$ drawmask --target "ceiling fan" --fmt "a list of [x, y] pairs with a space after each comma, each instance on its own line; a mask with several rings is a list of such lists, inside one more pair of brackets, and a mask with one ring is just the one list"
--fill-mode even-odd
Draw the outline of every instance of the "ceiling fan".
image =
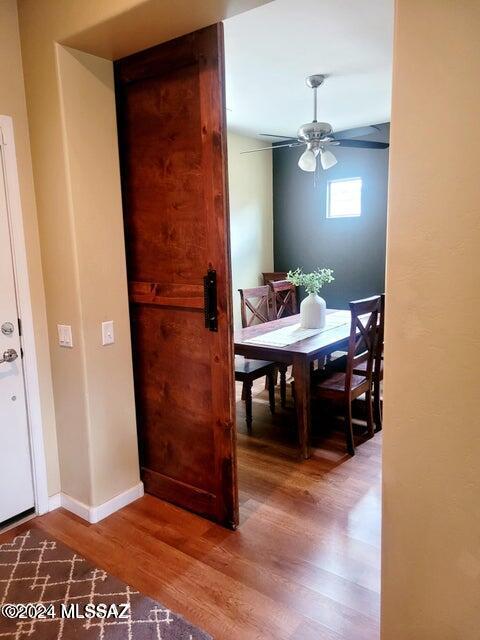
[[[335, 156], [328, 147], [339, 146], [372, 149], [384, 149], [389, 147], [389, 143], [370, 141], [365, 141], [344, 137], [343, 133], [333, 134], [332, 126], [328, 123], [317, 121], [317, 90], [324, 82], [327, 76], [322, 74], [316, 74], [306, 78], [306, 84], [314, 91], [314, 118], [312, 122], [302, 125], [297, 132], [297, 138], [268, 134], [259, 135], [285, 140], [285, 144], [277, 144], [272, 148], [307, 146], [298, 161], [298, 165], [303, 171], [314, 172], [317, 166], [317, 156], [320, 155], [320, 164], [325, 171], [333, 166], [338, 162]], [[349, 135], [356, 137], [364, 136], [378, 131], [377, 127], [369, 126], [350, 130]], [[248, 153], [266, 150], [271, 150], [272, 146], [241, 152]]]

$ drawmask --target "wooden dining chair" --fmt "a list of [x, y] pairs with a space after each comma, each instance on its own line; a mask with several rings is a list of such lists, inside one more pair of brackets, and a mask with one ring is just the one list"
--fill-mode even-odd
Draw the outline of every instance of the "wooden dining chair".
[[[275, 412], [275, 387], [277, 375], [276, 364], [270, 361], [247, 359], [236, 355], [235, 360], [235, 380], [243, 383], [242, 390], [242, 399], [245, 403], [246, 420], [248, 434], [252, 433], [252, 386], [254, 380], [266, 376], [266, 387], [269, 393], [269, 401], [271, 412]], [[252, 288], [239, 289], [241, 304], [241, 319], [243, 328], [270, 321], [274, 319], [274, 313], [271, 302], [271, 292], [269, 286], [260, 286]]]
[[[384, 347], [385, 307], [385, 294], [380, 295], [380, 306], [377, 330], [376, 348], [374, 358], [372, 377], [373, 404], [373, 408], [375, 427], [375, 432], [381, 431], [383, 422], [382, 411], [381, 382], [382, 384], [384, 373], [384, 357], [383, 359]], [[354, 373], [363, 374], [366, 372], [366, 362], [362, 362], [359, 366], [355, 368]]]
[[[296, 286], [285, 279], [282, 280], [270, 280], [268, 283], [272, 293], [272, 311], [275, 315], [276, 319], [293, 315], [298, 313], [297, 295]], [[288, 365], [284, 363], [279, 363], [278, 366], [280, 374], [280, 381], [281, 403], [283, 409], [286, 405], [286, 380]]]
[[271, 291], [268, 285], [251, 288], [239, 289], [241, 304], [241, 315], [242, 327], [245, 328], [253, 325], [270, 321], [276, 319], [276, 310], [272, 305], [272, 298]]
[[[270, 282], [282, 280], [286, 280], [288, 272], [262, 272], [263, 280], [263, 284], [269, 286]], [[275, 301], [275, 296], [272, 296], [270, 301], [272, 308]]]
[[351, 323], [350, 334], [345, 371], [339, 371], [326, 369], [312, 377], [312, 399], [325, 399], [342, 406], [344, 417], [344, 425], [347, 450], [350, 455], [354, 455], [355, 451], [352, 424], [352, 401], [364, 394], [366, 399], [367, 427], [370, 436], [374, 436], [374, 425], [372, 399], [372, 378], [378, 335], [377, 325], [381, 308], [381, 296], [375, 296], [362, 300], [349, 303], [351, 314]]
[[[259, 287], [244, 289], [239, 289], [241, 304], [241, 311], [242, 327], [245, 328], [253, 325], [277, 319], [276, 301], [270, 286], [264, 285]], [[288, 365], [284, 363], [276, 363], [276, 368], [280, 375], [280, 396], [282, 409], [286, 407], [286, 377]], [[265, 385], [265, 388], [269, 388], [269, 381], [267, 377]], [[245, 399], [246, 388], [241, 398]], [[275, 373], [275, 381], [277, 377]]]
[[288, 316], [294, 315], [298, 313], [297, 294], [295, 285], [294, 285], [287, 280], [280, 280], [276, 281], [269, 281], [269, 286], [271, 290], [274, 303], [274, 311], [277, 319]]
[[[374, 412], [375, 432], [381, 431], [383, 426], [381, 385], [384, 375], [384, 360], [383, 356], [384, 348], [385, 306], [385, 294], [381, 294], [380, 299], [380, 306], [377, 330], [377, 337], [372, 376], [373, 414]], [[326, 366], [328, 371], [345, 371], [346, 367], [347, 358], [346, 354], [338, 357], [330, 361]], [[359, 364], [354, 370], [354, 374], [365, 375], [366, 369], [366, 361]]]

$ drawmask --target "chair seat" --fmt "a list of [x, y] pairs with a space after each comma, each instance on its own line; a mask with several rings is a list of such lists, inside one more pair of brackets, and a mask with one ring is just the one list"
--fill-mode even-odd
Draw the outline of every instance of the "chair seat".
[[[324, 392], [332, 391], [335, 392], [345, 392], [345, 380], [346, 374], [343, 372], [337, 372], [326, 376], [323, 380], [320, 380], [314, 384], [313, 391], [321, 395]], [[367, 380], [365, 376], [353, 374], [352, 376], [351, 389], [353, 392], [366, 384]]]
[[275, 365], [273, 362], [269, 361], [250, 359], [246, 359], [242, 357], [236, 356], [235, 359], [235, 378], [240, 381], [248, 378], [255, 379], [267, 374]]

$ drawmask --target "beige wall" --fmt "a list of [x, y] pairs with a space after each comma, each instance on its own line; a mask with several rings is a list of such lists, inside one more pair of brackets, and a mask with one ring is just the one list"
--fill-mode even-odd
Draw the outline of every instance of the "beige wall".
[[[88, 55], [59, 45], [66, 45], [108, 58], [122, 56], [211, 23], [255, 5], [263, 4], [262, 0], [210, 0], [193, 4], [188, 0], [19, 0], [19, 18], [46, 296], [60, 463], [62, 491], [85, 504], [95, 506], [129, 488], [138, 481], [138, 463], [136, 441], [121, 207], [111, 62]], [[74, 348], [70, 350], [57, 346], [56, 323], [72, 324], [74, 336]], [[103, 320], [115, 320], [116, 343], [108, 347], [100, 347], [100, 325]]]
[[241, 151], [257, 148], [262, 145], [255, 139], [228, 132], [228, 150], [231, 246], [233, 303], [235, 327], [241, 327], [239, 288], [255, 287], [262, 283], [261, 272], [273, 270], [273, 217], [272, 194], [272, 152], [270, 151], [241, 155]]
[[[73, 278], [79, 301], [79, 315], [74, 320], [78, 343], [75, 347], [82, 374], [82, 394], [87, 400], [70, 416], [69, 429], [59, 436], [63, 490], [70, 495], [86, 487], [66, 484], [83, 477], [83, 469], [90, 469], [90, 493], [82, 501], [95, 506], [139, 482], [139, 473], [136, 434], [124, 243], [116, 126], [113, 66], [111, 61], [56, 45], [63, 129], [63, 141], [69, 191], [69, 230], [73, 251], [74, 274]], [[59, 364], [62, 368], [62, 377], [76, 371], [72, 350], [57, 347]], [[101, 322], [114, 320], [115, 344], [101, 346]], [[70, 434], [86, 436], [75, 443]], [[76, 397], [70, 397], [69, 407], [76, 405]], [[76, 389], [75, 385], [69, 385], [68, 392]], [[76, 430], [69, 431], [75, 420]], [[81, 429], [82, 420], [88, 429]]]
[[477, 640], [480, 632], [480, 396], [478, 388], [480, 287], [480, 180], [478, 175], [480, 94], [480, 3], [476, 0], [397, 0], [390, 168], [390, 202], [388, 238], [383, 520], [383, 573], [382, 640]]
[[32, 169], [25, 97], [16, 4], [15, 0], [0, 0], [0, 114], [12, 117], [13, 121], [21, 197], [24, 230], [25, 234], [32, 306], [37, 353], [42, 415], [48, 479], [48, 489], [50, 496], [60, 491], [60, 484], [51, 373], [43, 280]]

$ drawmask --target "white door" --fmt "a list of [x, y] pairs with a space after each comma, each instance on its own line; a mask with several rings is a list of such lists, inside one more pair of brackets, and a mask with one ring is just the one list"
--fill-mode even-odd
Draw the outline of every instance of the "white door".
[[8, 195], [6, 191], [6, 169], [2, 149], [0, 145], [0, 524], [34, 506], [34, 497], [23, 372], [21, 353], [21, 338], [19, 329], [11, 238], [9, 226]]

